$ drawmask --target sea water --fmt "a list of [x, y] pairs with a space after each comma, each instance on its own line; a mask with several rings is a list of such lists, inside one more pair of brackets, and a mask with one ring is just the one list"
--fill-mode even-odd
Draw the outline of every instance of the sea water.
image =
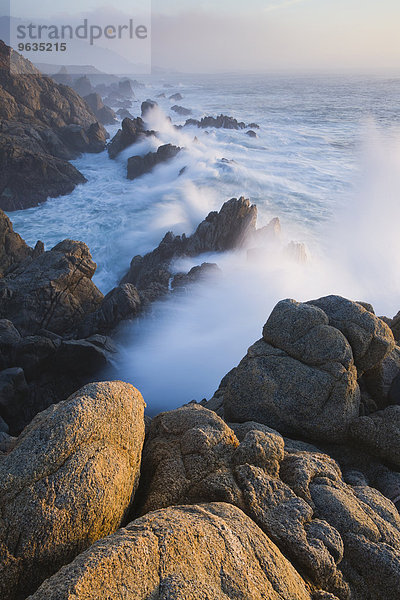
[[[66, 237], [87, 242], [98, 267], [94, 280], [104, 294], [117, 285], [133, 257], [154, 249], [167, 231], [190, 234], [210, 210], [218, 210], [227, 199], [244, 195], [258, 206], [260, 227], [278, 215], [283, 229], [282, 245], [291, 240], [306, 243], [309, 260], [304, 266], [288, 260], [279, 251], [267, 251], [261, 261], [250, 262], [245, 251], [204, 257], [174, 268], [188, 267], [206, 260], [220, 264], [223, 275], [155, 305], [152, 313], [122, 328], [114, 376], [132, 383], [142, 391], [151, 412], [174, 407], [187, 401], [211, 396], [223, 375], [238, 363], [249, 345], [259, 337], [263, 325], [277, 300], [288, 297], [305, 300], [333, 292], [373, 303], [378, 314], [393, 316], [400, 308], [399, 245], [398, 226], [400, 214], [400, 79], [368, 76], [270, 76], [250, 75], [188, 76], [176, 75], [163, 79], [147, 79], [146, 88], [138, 91], [131, 113], [139, 116], [141, 101], [164, 93], [167, 97], [156, 99], [160, 106], [148, 116], [148, 126], [158, 134], [123, 151], [114, 162], [106, 154], [85, 155], [73, 162], [89, 181], [68, 196], [49, 200], [36, 208], [10, 213], [15, 229], [31, 244], [43, 239], [47, 250]], [[257, 138], [246, 136], [246, 131], [187, 128], [176, 130], [169, 121], [180, 125], [186, 120], [170, 110], [175, 103], [191, 110], [193, 118], [224, 113], [246, 123], [258, 123]], [[131, 182], [126, 179], [127, 157], [152, 151], [165, 142], [186, 148], [170, 163], [157, 167], [154, 172]], [[184, 98], [177, 102], [167, 98], [178, 91]], [[108, 128], [113, 136], [118, 126]]]

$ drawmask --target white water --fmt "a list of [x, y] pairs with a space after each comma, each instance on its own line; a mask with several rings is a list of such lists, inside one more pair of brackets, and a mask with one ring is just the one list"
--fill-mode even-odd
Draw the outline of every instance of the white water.
[[[224, 112], [248, 122], [257, 121], [261, 126], [258, 139], [249, 139], [243, 131], [210, 131], [210, 135], [196, 128], [177, 132], [169, 125], [161, 111], [155, 111], [148, 126], [159, 131], [158, 139], [149, 139], [122, 153], [115, 162], [105, 155], [85, 155], [75, 163], [89, 181], [67, 197], [51, 200], [37, 208], [11, 214], [16, 229], [32, 244], [40, 237], [50, 247], [67, 236], [87, 242], [99, 267], [95, 280], [104, 293], [111, 289], [127, 269], [132, 256], [155, 248], [167, 230], [190, 233], [210, 210], [218, 209], [228, 197], [245, 195], [259, 206], [259, 226], [278, 215], [281, 219], [285, 237], [307, 242], [310, 258], [307, 265], [299, 265], [285, 259], [279, 249], [266, 252], [261, 262], [249, 263], [245, 252], [199, 258], [217, 262], [224, 272], [221, 278], [194, 287], [191, 292], [158, 304], [151, 315], [125, 327], [121, 335], [121, 348], [116, 375], [141, 389], [152, 413], [212, 394], [224, 374], [237, 364], [251, 342], [260, 337], [261, 329], [275, 303], [284, 296], [304, 300], [332, 293], [373, 302], [378, 313], [391, 316], [400, 309], [399, 246], [400, 187], [399, 82], [335, 80], [239, 80], [215, 81], [211, 78], [199, 82], [189, 79], [175, 89], [165, 90], [167, 95], [179, 90], [185, 98], [179, 104], [193, 109], [194, 117]], [[126, 159], [134, 154], [142, 154], [168, 141], [186, 148], [171, 164], [160, 166], [156, 172], [133, 182], [125, 180]], [[163, 91], [161, 84], [154, 84], [143, 92], [143, 99]], [[174, 103], [160, 99], [165, 111]], [[183, 165], [189, 167], [181, 177], [177, 177]], [[235, 161], [229, 164], [221, 162], [222, 157]], [[183, 122], [171, 112], [175, 123]], [[387, 100], [389, 89], [393, 100]]]

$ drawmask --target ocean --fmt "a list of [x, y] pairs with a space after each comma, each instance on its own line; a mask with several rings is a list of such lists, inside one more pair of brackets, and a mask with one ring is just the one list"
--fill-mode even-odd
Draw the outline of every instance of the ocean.
[[[186, 267], [206, 261], [217, 262], [223, 271], [221, 277], [157, 304], [150, 314], [122, 327], [118, 337], [119, 350], [113, 376], [131, 382], [143, 392], [150, 413], [179, 406], [188, 401], [211, 397], [221, 378], [242, 358], [248, 346], [261, 336], [262, 327], [276, 302], [287, 297], [306, 300], [333, 293], [374, 304], [377, 314], [392, 316], [400, 309], [400, 238], [398, 231], [400, 208], [400, 79], [374, 76], [248, 75], [189, 76], [176, 74], [163, 78], [146, 78], [146, 88], [136, 91], [137, 99], [130, 111], [139, 116], [141, 101], [150, 98], [160, 103], [147, 124], [159, 134], [125, 150], [114, 162], [106, 154], [85, 155], [73, 162], [89, 181], [68, 196], [49, 200], [41, 206], [9, 214], [15, 228], [30, 245], [41, 239], [48, 250], [66, 237], [86, 242], [99, 268], [93, 280], [105, 294], [115, 286], [127, 270], [132, 257], [154, 249], [167, 231], [190, 234], [211, 210], [218, 210], [228, 198], [245, 196], [258, 206], [260, 227], [279, 216], [283, 232], [282, 245], [291, 240], [306, 243], [308, 260], [305, 266], [286, 260], [280, 251], [272, 251], [260, 262], [250, 264], [245, 251], [202, 257], [198, 260], [184, 261]], [[224, 113], [248, 124], [258, 123], [257, 138], [248, 137], [245, 130], [203, 130], [193, 127], [175, 131], [167, 117], [182, 125], [187, 117], [180, 117], [170, 110], [175, 103], [191, 110], [193, 118]], [[150, 152], [166, 142], [186, 148], [172, 162], [135, 181], [126, 180], [126, 163], [129, 156]], [[178, 102], [167, 99], [178, 91], [184, 98]], [[108, 127], [112, 136], [119, 126]], [[163, 92], [167, 98], [155, 98]]]

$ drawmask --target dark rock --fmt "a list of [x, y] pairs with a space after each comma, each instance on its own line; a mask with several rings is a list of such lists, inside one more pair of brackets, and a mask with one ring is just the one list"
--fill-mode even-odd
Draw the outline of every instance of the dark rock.
[[143, 120], [139, 117], [135, 119], [126, 118], [122, 121], [121, 128], [111, 141], [108, 147], [108, 152], [111, 159], [114, 159], [122, 151], [146, 136], [147, 134]]
[[185, 126], [193, 125], [202, 128], [206, 128], [211, 127], [216, 128], [233, 129], [237, 130], [246, 128], [245, 122], [239, 122], [235, 119], [229, 116], [221, 115], [217, 117], [212, 117], [210, 116], [204, 117], [199, 121], [194, 119], [190, 119], [186, 121]]
[[256, 132], [252, 130], [248, 130], [245, 134], [252, 138], [256, 138], [258, 137]]
[[114, 289], [107, 294], [98, 309], [86, 317], [80, 326], [78, 335], [81, 337], [88, 337], [94, 333], [109, 334], [121, 321], [131, 319], [137, 316], [141, 308], [141, 302], [137, 290], [133, 285], [126, 283]]
[[57, 197], [71, 193], [77, 185], [85, 183], [86, 179], [73, 165], [63, 160], [47, 154], [38, 154], [30, 151], [18, 145], [18, 140], [3, 138], [0, 142], [0, 207], [9, 211], [24, 209], [46, 201], [48, 197]]
[[10, 319], [22, 335], [36, 334], [39, 330], [45, 328], [59, 334], [73, 331], [85, 315], [97, 309], [104, 298], [91, 280], [96, 268], [86, 245], [80, 242], [65, 240], [49, 251], [28, 262], [23, 263], [11, 274], [0, 280], [0, 317]]
[[158, 106], [157, 102], [147, 99], [146, 101], [142, 102], [141, 107], [141, 114], [143, 118], [145, 117], [147, 112]]
[[[96, 123], [97, 119], [83, 99], [72, 89], [64, 85], [59, 85], [52, 79], [43, 75], [28, 61], [0, 41], [0, 209], [13, 210], [34, 206], [48, 198], [70, 193], [77, 184], [85, 182], [85, 178], [68, 161], [77, 156], [81, 152], [100, 151], [97, 145], [94, 149], [88, 131], [90, 126]], [[72, 125], [81, 128], [79, 144], [76, 144], [76, 135], [71, 138], [66, 129]], [[9, 70], [10, 55], [13, 63], [19, 64], [24, 74], [15, 74]], [[105, 131], [102, 145], [105, 146]]]
[[351, 434], [354, 440], [367, 449], [372, 455], [377, 456], [390, 464], [394, 465], [398, 470], [400, 467], [400, 406], [390, 406], [382, 410], [366, 416], [362, 416], [354, 420], [351, 424]]
[[122, 119], [129, 118], [129, 119], [133, 119], [134, 118], [133, 115], [126, 109], [122, 108], [118, 110], [117, 110], [116, 114]]
[[143, 295], [154, 298], [154, 289], [157, 290], [157, 297], [168, 292], [171, 277], [170, 264], [174, 258], [186, 256], [195, 256], [207, 252], [222, 252], [242, 245], [247, 237], [254, 232], [257, 218], [257, 209], [255, 205], [251, 205], [249, 200], [242, 198], [238, 200], [234, 198], [224, 204], [220, 212], [211, 212], [199, 226], [192, 236], [176, 236], [169, 231], [156, 250], [143, 257], [138, 256], [133, 258], [129, 271], [123, 279], [121, 283], [133, 283]]
[[250, 123], [248, 126], [249, 129], [260, 129], [260, 126], [258, 124], [254, 123]]
[[390, 326], [392, 330], [394, 337], [397, 342], [400, 342], [400, 311], [393, 319], [391, 322]]
[[3, 419], [4, 418], [0, 417], [0, 434], [3, 433], [4, 433], [8, 434], [9, 430], [9, 426], [7, 424]]
[[33, 251], [13, 229], [12, 223], [2, 210], [0, 210], [0, 277], [2, 277], [12, 266], [21, 262], [27, 258], [32, 256]]
[[191, 114], [192, 112], [191, 110], [177, 105], [175, 105], [171, 107], [171, 110], [178, 114], [182, 116], [187, 116]]
[[203, 263], [202, 265], [193, 267], [187, 274], [183, 273], [179, 273], [175, 275], [171, 283], [172, 289], [180, 288], [209, 279], [211, 277], [221, 273], [221, 271], [217, 265], [212, 263]]
[[20, 368], [10, 368], [0, 372], [0, 415], [7, 424], [12, 432], [19, 430], [19, 424], [26, 419], [29, 399], [29, 389], [25, 378], [24, 371]]
[[394, 350], [384, 358], [385, 359], [376, 366], [364, 374], [361, 380], [366, 389], [373, 399], [377, 409], [382, 409], [391, 404], [400, 404], [400, 390], [397, 382], [400, 382], [400, 346], [395, 346]]
[[175, 157], [181, 150], [181, 148], [174, 146], [170, 144], [166, 144], [159, 147], [156, 152], [151, 152], [142, 157], [143, 156], [134, 156], [128, 159], [127, 174], [128, 179], [132, 180], [150, 172], [158, 165], [168, 161]]
[[89, 151], [94, 153], [98, 153], [102, 152], [105, 148], [106, 140], [108, 139], [109, 135], [105, 130], [102, 125], [98, 123], [94, 123], [87, 129], [87, 134], [89, 142]]
[[155, 97], [160, 98], [166, 99], [164, 98], [166, 98], [166, 94], [165, 93], [161, 93], [159, 94]]
[[14, 364], [16, 348], [21, 340], [21, 336], [18, 331], [10, 321], [5, 319], [0, 319], [0, 370], [5, 369]]
[[180, 101], [184, 98], [183, 97], [180, 93], [175, 93], [169, 97], [169, 100], [176, 101]]
[[100, 95], [96, 93], [92, 93], [85, 97], [84, 98], [88, 105], [89, 105], [99, 122], [105, 125], [114, 124], [116, 121], [116, 115], [114, 111], [109, 107], [104, 104]]

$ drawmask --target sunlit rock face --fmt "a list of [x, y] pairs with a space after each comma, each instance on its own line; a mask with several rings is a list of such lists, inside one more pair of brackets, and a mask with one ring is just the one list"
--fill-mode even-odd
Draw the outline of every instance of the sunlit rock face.
[[38, 415], [19, 437], [14, 448], [0, 460], [0, 553], [1, 559], [0, 596], [10, 600], [24, 598], [61, 567], [97, 540], [115, 531], [120, 525], [130, 505], [138, 483], [144, 434], [144, 402], [139, 392], [129, 384], [113, 382], [88, 385], [67, 400]]

